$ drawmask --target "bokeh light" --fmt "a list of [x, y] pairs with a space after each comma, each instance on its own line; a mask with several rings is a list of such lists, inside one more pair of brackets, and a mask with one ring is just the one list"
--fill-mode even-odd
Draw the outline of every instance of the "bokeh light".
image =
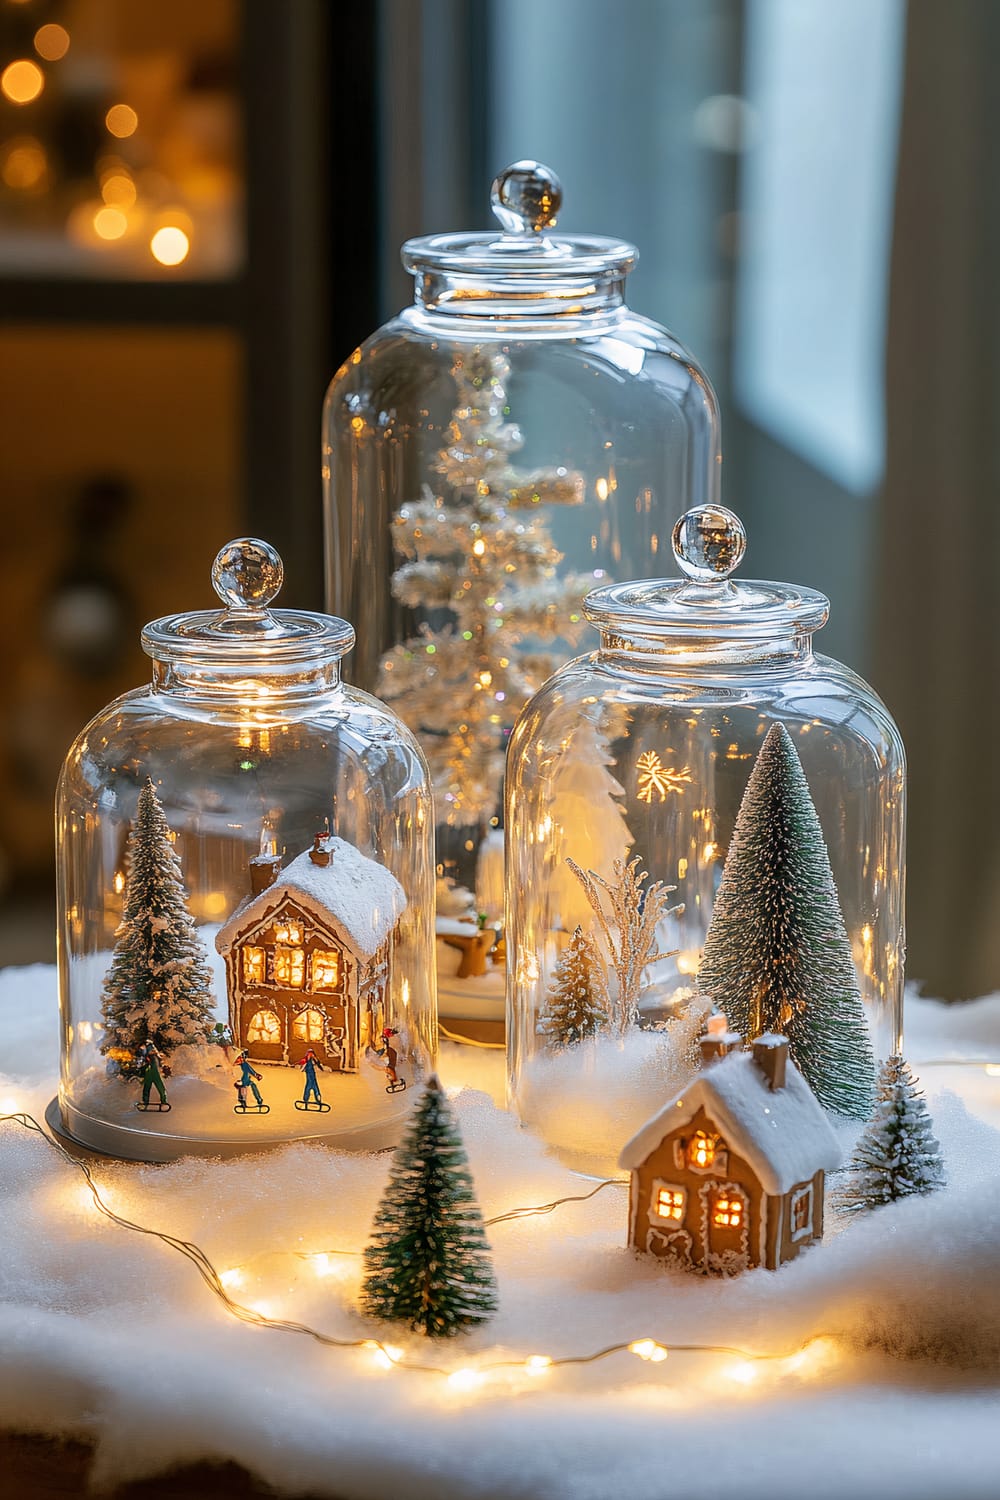
[[5, 185], [12, 190], [28, 192], [44, 187], [48, 173], [48, 160], [42, 144], [34, 137], [22, 136], [10, 141], [0, 154], [0, 174]]
[[26, 59], [19, 59], [9, 63], [0, 76], [0, 89], [9, 101], [16, 104], [24, 104], [34, 101], [41, 93], [44, 86], [44, 76], [40, 68], [33, 61]]
[[131, 136], [136, 130], [138, 126], [138, 117], [136, 111], [126, 104], [121, 103], [111, 106], [105, 115], [105, 123], [108, 130], [114, 137], [122, 139]]
[[150, 240], [150, 249], [155, 259], [161, 264], [172, 267], [181, 264], [187, 257], [190, 247], [188, 235], [176, 225], [167, 225], [156, 231]]
[[122, 209], [132, 208], [136, 200], [137, 192], [135, 184], [131, 177], [124, 173], [113, 173], [104, 179], [102, 183], [102, 196], [106, 204]]
[[34, 38], [35, 52], [46, 61], [57, 61], [65, 56], [70, 47], [70, 35], [64, 27], [55, 23], [49, 23], [40, 27]]
[[93, 221], [94, 230], [102, 240], [117, 240], [124, 235], [128, 227], [128, 221], [126, 216], [120, 208], [112, 206], [104, 206], [95, 213]]

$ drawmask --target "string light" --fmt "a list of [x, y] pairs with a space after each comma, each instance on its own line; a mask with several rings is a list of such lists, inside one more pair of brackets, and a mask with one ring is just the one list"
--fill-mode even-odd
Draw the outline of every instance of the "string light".
[[41, 69], [30, 59], [19, 59], [9, 63], [0, 75], [0, 89], [8, 100], [14, 104], [21, 105], [34, 101], [42, 92], [45, 80]]
[[181, 264], [187, 258], [190, 248], [190, 242], [187, 234], [179, 226], [167, 225], [156, 231], [150, 241], [150, 249], [153, 256], [160, 264], [171, 267]]
[[135, 110], [123, 103], [118, 103], [110, 107], [105, 116], [105, 124], [110, 134], [121, 140], [134, 134], [138, 126], [138, 116]]
[[34, 47], [37, 54], [46, 61], [57, 61], [65, 56], [70, 46], [70, 35], [64, 27], [56, 23], [46, 23], [39, 28], [34, 37]]
[[[244, 1277], [240, 1266], [218, 1272], [204, 1251], [195, 1243], [130, 1220], [111, 1207], [107, 1188], [99, 1188], [87, 1163], [76, 1159], [29, 1114], [17, 1110], [0, 1113], [0, 1124], [12, 1124], [40, 1137], [63, 1161], [83, 1175], [79, 1195], [84, 1204], [124, 1230], [153, 1239], [182, 1255], [193, 1264], [202, 1280], [234, 1318], [250, 1325], [309, 1338], [325, 1347], [369, 1351], [377, 1367], [444, 1377], [449, 1387], [465, 1394], [477, 1388], [493, 1373], [519, 1371], [534, 1378], [558, 1368], [594, 1364], [626, 1351], [651, 1364], [664, 1363], [671, 1354], [717, 1355], [726, 1359], [725, 1374], [737, 1383], [750, 1384], [757, 1378], [757, 1366], [766, 1363], [797, 1370], [826, 1363], [835, 1345], [830, 1335], [817, 1335], [792, 1352], [755, 1353], [732, 1346], [701, 1344], [665, 1344], [651, 1337], [616, 1343], [585, 1354], [556, 1356], [534, 1354], [526, 1358], [487, 1362], [476, 1368], [469, 1366], [452, 1369], [406, 1359], [404, 1349], [377, 1339], [340, 1339], [296, 1321], [274, 1317], [268, 1310], [271, 1304], [260, 1300], [252, 1305], [236, 1302], [228, 1290], [242, 1284]], [[585, 1201], [607, 1186], [620, 1186], [623, 1180], [608, 1178], [587, 1194], [567, 1197], [542, 1206], [516, 1209], [484, 1221], [493, 1225], [532, 1215], [544, 1214], [565, 1203]], [[320, 1255], [292, 1252], [300, 1259], [309, 1261], [319, 1276], [331, 1253], [358, 1254], [362, 1252], [328, 1252]]]

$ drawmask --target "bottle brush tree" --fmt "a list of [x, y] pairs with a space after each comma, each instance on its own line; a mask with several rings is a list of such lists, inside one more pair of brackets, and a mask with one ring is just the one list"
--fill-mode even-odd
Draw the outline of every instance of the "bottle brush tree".
[[871, 1209], [913, 1194], [928, 1194], [946, 1183], [941, 1148], [932, 1133], [933, 1125], [925, 1101], [902, 1055], [894, 1054], [881, 1067], [878, 1082], [878, 1095], [875, 1109], [856, 1146], [844, 1183], [836, 1190], [836, 1202], [847, 1211]]
[[431, 1077], [415, 1111], [409, 1132], [395, 1153], [387, 1187], [374, 1218], [371, 1242], [364, 1252], [363, 1311], [377, 1320], [405, 1323], [413, 1330], [434, 1338], [450, 1337], [487, 1320], [496, 1308], [496, 1286], [484, 1229], [463, 1145], [446, 1097], [436, 1077]]
[[591, 937], [578, 925], [569, 943], [557, 961], [548, 990], [545, 1014], [547, 1034], [552, 1045], [559, 1048], [571, 1046], [591, 1036], [608, 1025], [607, 986], [601, 958]]
[[732, 1028], [750, 1038], [769, 1031], [787, 1035], [792, 1057], [823, 1107], [849, 1118], [865, 1119], [873, 1104], [875, 1071], [871, 1043], [849, 941], [821, 827], [795, 746], [784, 725], [774, 724], [766, 736], [743, 797], [707, 936], [698, 982], [700, 992], [724, 1012]]
[[178, 1046], [207, 1040], [214, 1024], [212, 975], [187, 902], [179, 860], [170, 841], [166, 817], [150, 778], [139, 793], [136, 815], [128, 842], [124, 908], [102, 994], [102, 1014], [105, 1031], [102, 1052], [135, 1054], [146, 1041], [151, 1041], [165, 1058]]

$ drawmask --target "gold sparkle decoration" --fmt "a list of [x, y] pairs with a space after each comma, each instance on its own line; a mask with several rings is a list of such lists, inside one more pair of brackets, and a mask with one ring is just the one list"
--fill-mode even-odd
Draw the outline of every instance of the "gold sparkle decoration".
[[670, 793], [681, 794], [684, 786], [691, 783], [692, 778], [689, 765], [679, 769], [665, 767], [656, 750], [642, 752], [637, 761], [638, 782], [637, 797], [650, 805], [656, 796], [660, 802], [664, 802]]

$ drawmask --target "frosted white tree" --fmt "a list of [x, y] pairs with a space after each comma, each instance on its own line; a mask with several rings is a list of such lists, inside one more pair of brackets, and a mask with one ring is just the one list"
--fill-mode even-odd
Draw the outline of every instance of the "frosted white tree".
[[608, 1025], [608, 1007], [606, 977], [603, 962], [590, 936], [578, 925], [573, 936], [556, 963], [546, 998], [545, 1029], [551, 1043], [558, 1047], [571, 1046], [598, 1032]]
[[394, 542], [402, 561], [392, 577], [392, 592], [400, 602], [427, 615], [417, 634], [390, 651], [382, 663], [380, 690], [422, 740], [434, 783], [440, 820], [456, 826], [484, 825], [497, 808], [505, 754], [504, 733], [527, 700], [559, 663], [551, 647], [557, 640], [574, 641], [582, 626], [581, 599], [594, 580], [588, 575], [555, 576], [561, 556], [543, 519], [545, 505], [578, 503], [583, 499], [582, 478], [563, 469], [523, 473], [512, 467], [511, 458], [523, 443], [518, 427], [508, 419], [506, 384], [510, 364], [501, 355], [473, 346], [460, 351], [452, 366], [457, 398], [447, 439], [435, 466], [447, 493], [435, 495], [428, 489], [395, 515]]
[[572, 732], [567, 746], [558, 750], [560, 762], [553, 780], [555, 789], [545, 814], [550, 825], [544, 838], [548, 854], [549, 907], [554, 924], [566, 932], [590, 920], [591, 906], [587, 895], [566, 856], [571, 850], [573, 860], [580, 868], [595, 872], [606, 879], [612, 874], [616, 860], [624, 863], [633, 841], [623, 806], [624, 789], [611, 771], [615, 764], [603, 724], [581, 716]]
[[150, 778], [139, 793], [136, 815], [129, 838], [124, 909], [102, 995], [102, 1013], [105, 1029], [101, 1052], [124, 1051], [134, 1054], [143, 1043], [151, 1040], [165, 1057], [179, 1046], [205, 1040], [214, 1023], [211, 973], [187, 903], [180, 863], [170, 841], [165, 815]]
[[581, 884], [594, 915], [617, 981], [616, 991], [609, 999], [609, 1014], [613, 1029], [623, 1036], [637, 1023], [644, 971], [648, 965], [667, 956], [658, 949], [657, 925], [668, 912], [669, 895], [676, 888], [659, 881], [648, 882], [648, 873], [641, 868], [641, 859], [636, 855], [626, 864], [617, 859], [613, 866], [613, 879], [609, 880], [592, 870], [583, 870], [572, 858], [566, 861]]
[[912, 1194], [928, 1194], [946, 1183], [941, 1147], [932, 1134], [933, 1126], [926, 1104], [902, 1055], [894, 1054], [883, 1064], [879, 1074], [877, 1102], [873, 1113], [860, 1138], [848, 1167], [848, 1175], [834, 1196], [839, 1206], [850, 1211], [874, 1208]]
[[784, 725], [774, 724], [768, 732], [753, 768], [740, 808], [713, 911], [698, 977], [698, 989], [724, 1011], [733, 1029], [750, 1038], [769, 1031], [787, 1035], [792, 1058], [823, 1106], [846, 1117], [866, 1118], [874, 1096], [874, 1060], [857, 976], [821, 827], [797, 751]]

